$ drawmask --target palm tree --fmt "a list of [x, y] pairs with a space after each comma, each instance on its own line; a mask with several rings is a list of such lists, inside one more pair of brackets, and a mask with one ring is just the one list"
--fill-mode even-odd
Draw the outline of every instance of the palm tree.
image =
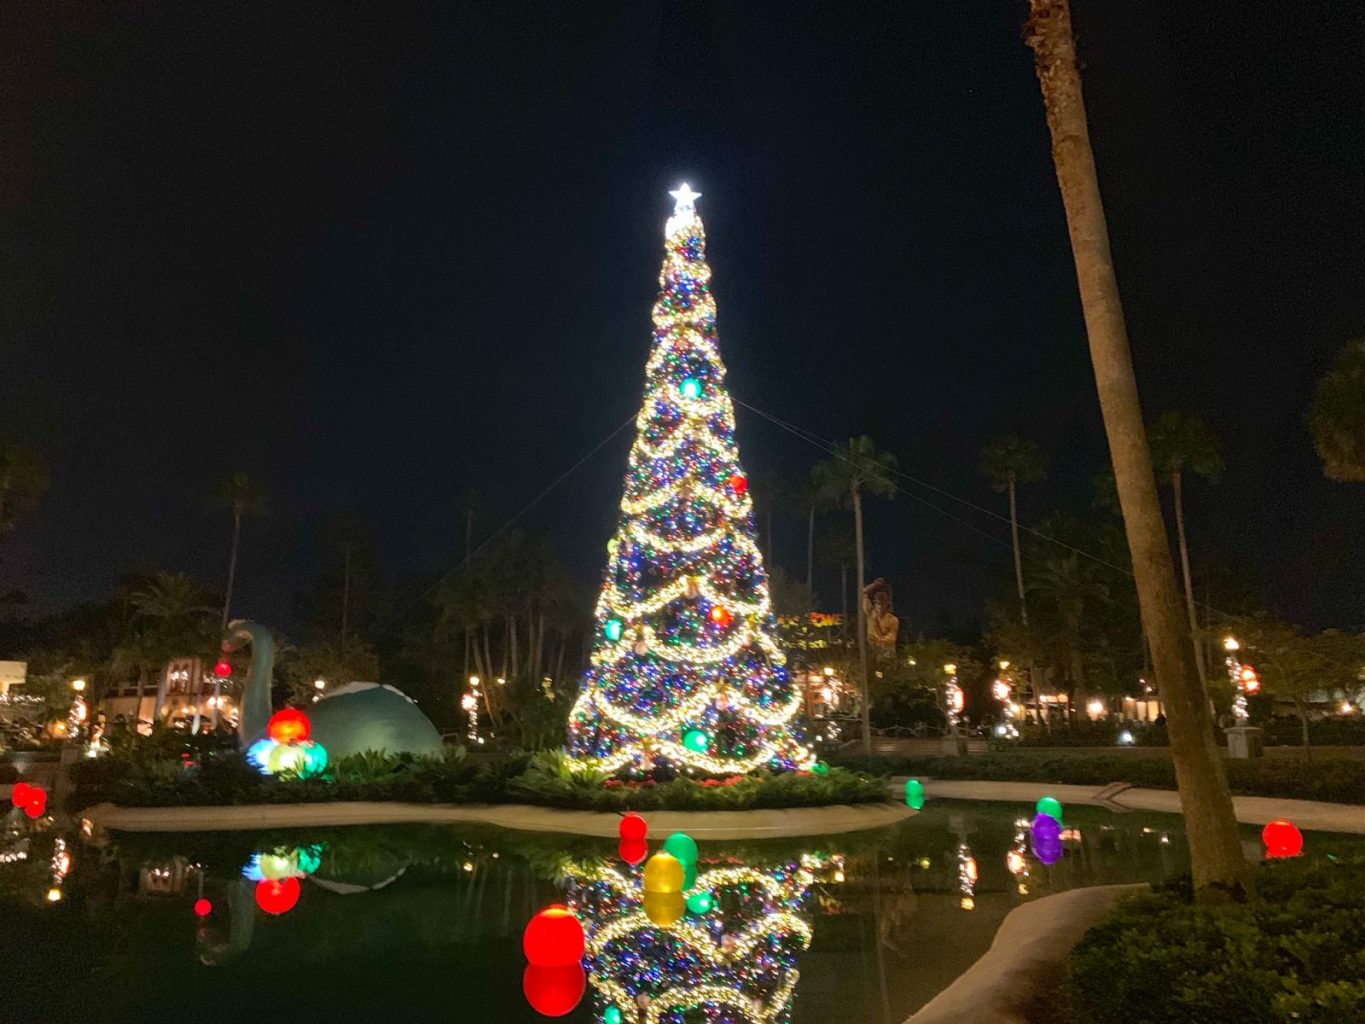
[[1190, 631], [1196, 654], [1196, 664], [1202, 684], [1207, 685], [1206, 657], [1203, 636], [1199, 626], [1192, 580], [1183, 506], [1183, 477], [1188, 472], [1212, 481], [1217, 479], [1224, 467], [1215, 435], [1201, 420], [1187, 413], [1166, 412], [1148, 429], [1154, 470], [1168, 480], [1172, 488], [1177, 534]]
[[120, 645], [120, 654], [115, 658], [118, 664], [137, 668], [139, 709], [148, 677], [172, 658], [202, 651], [211, 645], [208, 625], [214, 610], [209, 604], [210, 595], [187, 575], [162, 571], [142, 582], [130, 594], [135, 632]]
[[1032, 0], [1026, 40], [1033, 50], [1052, 142], [1052, 152], [1065, 210], [1092, 359], [1138, 589], [1141, 612], [1151, 646], [1158, 685], [1165, 700], [1170, 739], [1188, 834], [1195, 890], [1247, 887], [1251, 876], [1241, 846], [1224, 768], [1216, 745], [1206, 691], [1200, 683], [1186, 632], [1144, 427], [1085, 112], [1068, 0]]
[[1045, 478], [1045, 464], [1040, 450], [1034, 442], [1009, 435], [994, 438], [981, 451], [981, 471], [990, 478], [994, 490], [1007, 493], [1012, 539], [1016, 584], [1020, 607], [1021, 622], [1026, 626], [1028, 621], [1019, 537], [1016, 493], [1018, 484], [1038, 482]]
[[1068, 696], [1068, 714], [1074, 724], [1078, 692], [1085, 682], [1085, 646], [1087, 617], [1110, 601], [1110, 589], [1095, 577], [1092, 562], [1083, 562], [1075, 552], [1067, 552], [1047, 560], [1031, 582], [1030, 591], [1038, 595], [1055, 616], [1058, 640], [1065, 656], [1063, 660]]
[[0, 541], [14, 529], [14, 521], [20, 512], [33, 505], [46, 489], [48, 482], [48, 470], [42, 456], [32, 449], [14, 442], [0, 439]]
[[220, 484], [217, 495], [218, 503], [231, 511], [233, 524], [228, 569], [221, 620], [222, 627], [226, 630], [234, 586], [239, 547], [242, 520], [247, 515], [256, 515], [264, 512], [267, 498], [264, 490], [242, 470], [233, 473]]
[[863, 494], [891, 498], [896, 490], [890, 474], [896, 467], [896, 458], [889, 453], [879, 452], [869, 436], [850, 438], [847, 448], [837, 451], [834, 458], [817, 464], [812, 471], [812, 479], [818, 491], [827, 502], [851, 505], [854, 515], [857, 574], [857, 632], [860, 670], [863, 752], [871, 754], [870, 709], [868, 687], [867, 633], [864, 618], [863, 595], [866, 587], [862, 505]]
[[1320, 379], [1307, 418], [1316, 449], [1323, 463], [1324, 474], [1330, 479], [1343, 482], [1365, 482], [1365, 337], [1349, 342], [1338, 354], [1331, 369]]

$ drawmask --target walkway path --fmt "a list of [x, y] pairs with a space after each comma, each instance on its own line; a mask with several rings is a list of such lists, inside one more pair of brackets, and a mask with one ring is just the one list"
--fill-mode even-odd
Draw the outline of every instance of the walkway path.
[[[618, 834], [620, 814], [520, 805], [443, 805], [382, 802], [333, 802], [304, 804], [142, 808], [100, 804], [85, 810], [80, 815], [107, 829], [127, 831], [215, 831], [410, 823], [483, 823], [511, 829], [615, 838]], [[680, 830], [699, 840], [735, 840], [828, 835], [884, 827], [901, 821], [915, 813], [903, 805], [890, 803], [741, 811], [642, 812], [652, 837], [661, 838]]]
[[[1116, 784], [1098, 789], [1093, 786], [1066, 785], [1031, 782], [937, 780], [923, 779], [927, 797], [944, 799], [1017, 802], [1032, 806], [1041, 796], [1052, 795], [1064, 803], [1098, 805], [1120, 811], [1139, 810], [1181, 814], [1178, 792]], [[1268, 797], [1233, 796], [1237, 821], [1260, 826], [1275, 818], [1288, 818], [1303, 830], [1365, 834], [1365, 806]], [[903, 793], [903, 777], [891, 784]]]

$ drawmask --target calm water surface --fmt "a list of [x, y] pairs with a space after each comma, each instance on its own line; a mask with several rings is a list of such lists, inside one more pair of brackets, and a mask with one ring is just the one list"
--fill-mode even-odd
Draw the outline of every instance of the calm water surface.
[[1076, 886], [1164, 879], [1187, 869], [1187, 852], [1179, 818], [1068, 809], [1061, 861], [1046, 867], [1033, 855], [1019, 821], [1031, 808], [999, 804], [931, 803], [923, 813], [895, 828], [852, 836], [701, 845], [698, 885], [714, 906], [686, 909], [643, 899], [639, 871], [623, 861], [614, 842], [460, 827], [402, 827], [148, 835], [67, 833], [10, 816], [0, 837], [0, 958], [7, 981], [0, 1019], [26, 1023], [211, 1024], [218, 1022], [525, 1022], [546, 1020], [527, 999], [554, 1011], [574, 1003], [578, 970], [528, 976], [520, 938], [531, 915], [548, 904], [568, 901], [589, 925], [586, 987], [580, 1001], [559, 1020], [608, 1024], [640, 1024], [899, 1024], [982, 954], [1004, 915], [1023, 902]]

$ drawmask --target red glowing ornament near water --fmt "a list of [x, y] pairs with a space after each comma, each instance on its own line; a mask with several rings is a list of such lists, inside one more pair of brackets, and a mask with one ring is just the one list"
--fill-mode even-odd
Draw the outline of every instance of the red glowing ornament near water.
[[717, 625], [723, 627], [728, 627], [733, 620], [733, 616], [731, 612], [722, 606], [716, 605], [711, 608], [709, 615], [712, 622]]
[[619, 846], [619, 853], [622, 860], [632, 866], [637, 866], [646, 859], [648, 852], [648, 843], [643, 839], [622, 839]]
[[1304, 840], [1301, 832], [1294, 824], [1285, 819], [1276, 819], [1267, 823], [1262, 832], [1262, 840], [1266, 848], [1266, 856], [1270, 858], [1298, 857], [1303, 851]]
[[583, 926], [567, 907], [557, 904], [539, 911], [529, 922], [523, 934], [523, 949], [528, 962], [534, 966], [549, 967], [560, 967], [577, 964], [583, 957], [585, 945]]
[[267, 728], [268, 737], [278, 743], [283, 744], [306, 741], [311, 735], [311, 725], [306, 715], [297, 709], [287, 707], [274, 714], [269, 721]]
[[201, 898], [196, 900], [193, 906], [193, 911], [197, 917], [206, 917], [211, 914], [213, 909], [211, 901], [205, 898]]
[[737, 497], [741, 497], [747, 492], [748, 484], [747, 478], [741, 474], [735, 473], [730, 478], [728, 482], [730, 488]]
[[261, 910], [272, 915], [281, 915], [291, 910], [297, 903], [302, 892], [298, 877], [290, 876], [282, 879], [264, 879], [257, 883], [255, 894], [256, 903]]
[[225, 658], [220, 658], [214, 667], [213, 672], [216, 677], [221, 678], [226, 678], [232, 676], [232, 667], [229, 661]]
[[523, 976], [523, 991], [528, 1002], [535, 1011], [546, 1017], [561, 1017], [573, 1011], [582, 999], [586, 988], [586, 974], [579, 963], [565, 966], [551, 967], [528, 965]]
[[648, 827], [646, 822], [639, 814], [627, 813], [622, 818], [619, 825], [619, 836], [622, 840], [641, 841], [646, 839]]

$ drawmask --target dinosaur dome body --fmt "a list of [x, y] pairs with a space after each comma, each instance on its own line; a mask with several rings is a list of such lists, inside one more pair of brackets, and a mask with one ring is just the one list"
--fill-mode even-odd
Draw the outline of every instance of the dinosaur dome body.
[[439, 755], [443, 753], [443, 743], [437, 730], [413, 701], [396, 688], [370, 682], [353, 682], [328, 693], [307, 710], [312, 727], [312, 739], [324, 746], [332, 763], [349, 756], [371, 750], [392, 754]]

